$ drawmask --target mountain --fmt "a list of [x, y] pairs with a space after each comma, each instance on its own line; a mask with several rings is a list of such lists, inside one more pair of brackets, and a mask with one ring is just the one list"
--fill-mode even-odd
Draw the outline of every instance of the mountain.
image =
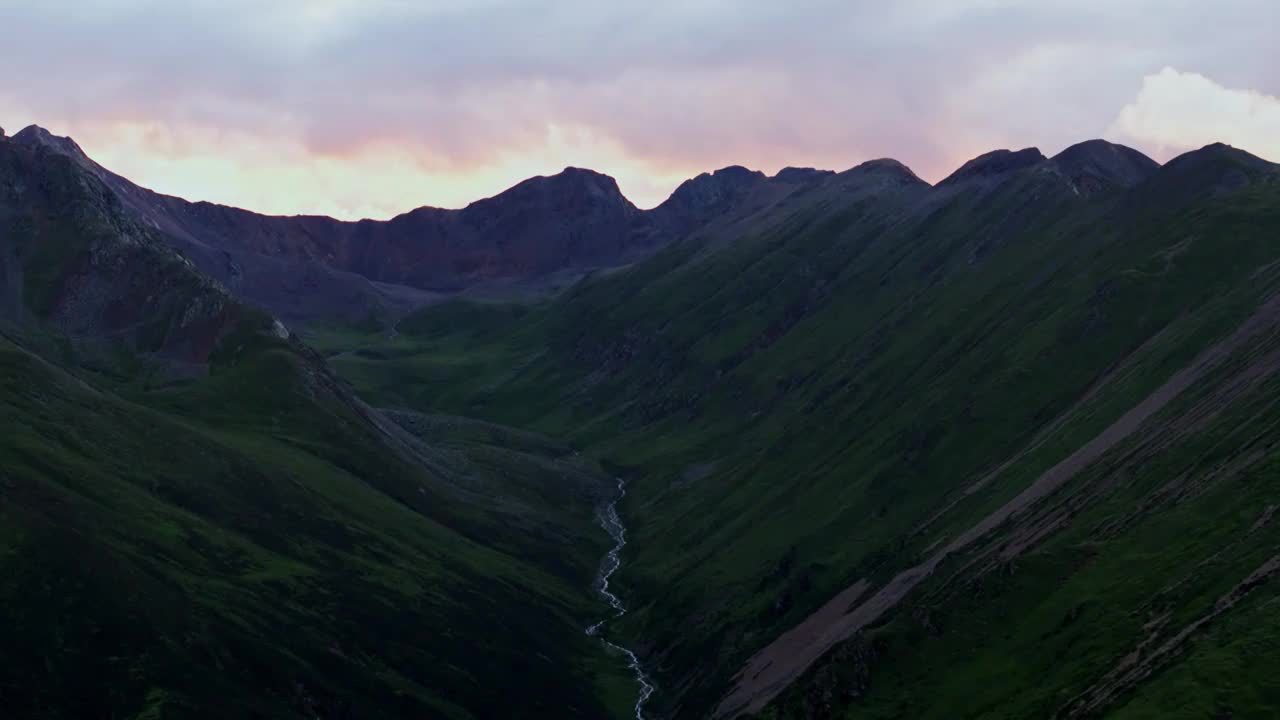
[[537, 282], [556, 272], [619, 264], [663, 241], [606, 175], [571, 168], [549, 178], [532, 178], [498, 196], [474, 203], [461, 211], [420, 208], [387, 221], [343, 222], [315, 216], [273, 217], [209, 203], [192, 203], [143, 189], [91, 161], [74, 141], [31, 126], [14, 136], [13, 143], [61, 153], [104, 182], [142, 222], [156, 229], [206, 274], [227, 286], [237, 295], [288, 320], [337, 319], [353, 322], [393, 318], [434, 299], [436, 293], [449, 293], [487, 282]]
[[[744, 168], [729, 168], [688, 181], [665, 204], [651, 211], [640, 211], [622, 195], [613, 177], [571, 167], [554, 176], [531, 178], [498, 195], [456, 210], [421, 207], [386, 221], [344, 222], [317, 216], [275, 217], [204, 202], [194, 203], [146, 190], [94, 163], [74, 141], [33, 125], [13, 136], [15, 144], [65, 156], [83, 170], [97, 177], [141, 223], [153, 229], [201, 270], [247, 302], [267, 310], [289, 322], [332, 321], [387, 324], [418, 307], [461, 292], [537, 294], [559, 287], [594, 269], [616, 267], [644, 257], [713, 218], [728, 213], [735, 197], [768, 179]], [[797, 182], [796, 172], [782, 172], [776, 180], [783, 183]]]
[[626, 666], [582, 632], [603, 613], [589, 589], [609, 539], [594, 523], [594, 508], [616, 489], [611, 476], [561, 442], [490, 423], [414, 413], [386, 414], [363, 403], [295, 334], [264, 312], [247, 306], [178, 253], [162, 230], [145, 223], [101, 175], [69, 155], [75, 148], [33, 140], [0, 138], [0, 606], [9, 622], [0, 651], [0, 690], [7, 717], [370, 718], [603, 717], [620, 705], [607, 690], [627, 681]]
[[[692, 178], [655, 210], [634, 209], [607, 176], [571, 168], [458, 210], [418, 209], [387, 222], [271, 217], [153, 194], [97, 165], [72, 141], [32, 127], [0, 142], [0, 603], [11, 625], [0, 651], [0, 696], [13, 717], [506, 717], [787, 718], [1268, 717], [1278, 713], [1280, 528], [1272, 430], [1280, 419], [1280, 167], [1220, 144], [1157, 165], [1129, 148], [1090, 140], [1048, 159], [1036, 149], [983, 154], [934, 187], [893, 159], [872, 160], [839, 173], [791, 168], [771, 177], [736, 166]], [[657, 689], [645, 700], [624, 647]]]
[[66, 154], [66, 148], [24, 142], [21, 134], [12, 140], [0, 139], [0, 271], [4, 281], [0, 301], [6, 326], [20, 327], [33, 321], [101, 349], [116, 347], [164, 358], [174, 365], [204, 363], [220, 340], [241, 324], [261, 315], [241, 305], [217, 284], [198, 272], [154, 230], [138, 221], [107, 186], [86, 174]]
[[1012, 173], [1042, 164], [1047, 158], [1036, 148], [1027, 148], [1019, 151], [1012, 151], [1003, 149], [984, 154], [967, 162], [953, 173], [939, 183], [939, 188], [970, 182], [1001, 179]]
[[1064, 150], [1052, 159], [1053, 164], [1065, 175], [1078, 184], [1101, 184], [1131, 187], [1145, 181], [1159, 169], [1158, 163], [1130, 148], [1100, 140], [1093, 140], [1074, 145]]
[[1048, 159], [1035, 149], [984, 154], [932, 188], [895, 161], [882, 161], [784, 186], [738, 171], [702, 177], [686, 196], [731, 209], [626, 270], [593, 276], [557, 296], [529, 304], [446, 302], [406, 317], [396, 338], [350, 334], [314, 337], [334, 368], [374, 404], [475, 416], [565, 438], [628, 479], [622, 514], [631, 529], [614, 584], [631, 609], [613, 636], [637, 652], [658, 688], [646, 711], [656, 718], [1267, 717], [1278, 708], [1280, 528], [1272, 427], [1279, 420], [1280, 168], [1226, 146], [1210, 146], [1159, 166], [1131, 150], [1093, 140]]

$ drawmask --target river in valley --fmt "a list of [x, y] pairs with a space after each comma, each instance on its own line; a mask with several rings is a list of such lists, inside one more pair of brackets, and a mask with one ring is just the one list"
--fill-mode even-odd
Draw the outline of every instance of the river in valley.
[[596, 585], [597, 590], [613, 610], [611, 617], [596, 623], [586, 629], [586, 635], [600, 638], [602, 642], [625, 656], [639, 686], [639, 692], [634, 708], [635, 720], [644, 720], [643, 707], [655, 689], [636, 655], [632, 650], [612, 642], [600, 634], [603, 627], [611, 620], [615, 620], [626, 613], [626, 609], [620, 598], [610, 590], [610, 578], [621, 566], [620, 552], [626, 546], [626, 530], [619, 516], [617, 508], [626, 493], [625, 482], [618, 478], [618, 496], [599, 511], [598, 518], [601, 525], [615, 542], [614, 547], [606, 554], [601, 566]]

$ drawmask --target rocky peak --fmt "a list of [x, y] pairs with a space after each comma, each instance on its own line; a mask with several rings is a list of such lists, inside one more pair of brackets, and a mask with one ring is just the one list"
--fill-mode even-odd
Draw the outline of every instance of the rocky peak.
[[712, 208], [728, 202], [767, 180], [766, 176], [758, 171], [753, 171], [741, 166], [730, 166], [711, 173], [703, 173], [681, 184], [664, 204], [688, 210]]
[[835, 175], [834, 171], [828, 170], [820, 170], [808, 167], [786, 167], [776, 173], [772, 179], [782, 182], [795, 183], [803, 183]]
[[75, 141], [68, 137], [54, 135], [44, 128], [37, 125], [31, 125], [18, 132], [12, 139], [16, 143], [32, 147], [43, 147], [74, 158], [78, 160], [83, 159], [87, 161], [87, 157]]
[[889, 158], [882, 158], [864, 162], [842, 173], [846, 177], [873, 176], [884, 179], [891, 179], [899, 181], [903, 184], [928, 184], [921, 179], [906, 165], [896, 160]]
[[568, 167], [561, 172], [550, 176], [537, 176], [530, 178], [495, 196], [471, 204], [463, 212], [467, 214], [475, 214], [489, 212], [506, 207], [530, 205], [541, 205], [564, 209], [576, 207], [597, 207], [632, 208], [631, 204], [622, 194], [614, 178], [591, 170]]
[[967, 162], [952, 174], [938, 184], [938, 187], [946, 187], [972, 181], [981, 181], [999, 178], [1013, 172], [1034, 166], [1046, 161], [1045, 156], [1036, 148], [1027, 148], [1017, 151], [1011, 151], [1006, 149], [996, 150], [979, 156]]
[[1071, 146], [1054, 157], [1051, 162], [1064, 175], [1074, 182], [1093, 180], [1130, 188], [1145, 180], [1160, 168], [1157, 162], [1137, 151], [1127, 147], [1102, 140], [1091, 140]]

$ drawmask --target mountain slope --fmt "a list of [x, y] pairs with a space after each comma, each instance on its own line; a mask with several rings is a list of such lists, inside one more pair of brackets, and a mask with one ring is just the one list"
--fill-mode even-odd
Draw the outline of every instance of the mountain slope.
[[[1108, 711], [1135, 717], [1275, 712], [1268, 614], [1279, 536], [1268, 507], [1279, 502], [1266, 452], [1273, 402], [1280, 185], [1278, 168], [1225, 147], [1211, 146], [1158, 167], [1128, 150], [1090, 142], [1048, 160], [1035, 150], [984, 155], [932, 189], [892, 162], [876, 163], [770, 196], [623, 272], [601, 275], [537, 307], [446, 303], [405, 320], [400, 339], [331, 338], [330, 350], [364, 345], [369, 355], [336, 355], [332, 365], [378, 402], [478, 415], [571, 438], [630, 477], [626, 514], [635, 528], [619, 580], [632, 609], [624, 628], [658, 679], [657, 707], [675, 717], [735, 716], [742, 711], [772, 717], [1064, 717]], [[1226, 658], [1248, 641], [1259, 663], [1246, 669]]]
[[[498, 195], [457, 210], [422, 207], [385, 221], [344, 222], [316, 216], [274, 217], [204, 202], [194, 203], [146, 190], [94, 163], [74, 141], [32, 125], [11, 138], [15, 145], [61, 155], [100, 180], [143, 226], [149, 226], [210, 277], [225, 285], [238, 297], [291, 322], [389, 323], [415, 308], [459, 292], [538, 294], [593, 269], [621, 266], [649, 255], [669, 242], [734, 209], [734, 199], [768, 179], [741, 168], [728, 168], [684, 184], [667, 203], [651, 211], [640, 211], [623, 197], [614, 179], [586, 169], [568, 168], [555, 176], [530, 178]], [[774, 180], [783, 185], [806, 181], [805, 174], [784, 173]]]
[[35, 322], [85, 341], [163, 356], [175, 362], [203, 363], [220, 338], [251, 313], [236, 302], [222, 289], [192, 269], [189, 262], [171, 249], [155, 231], [137, 222], [106, 186], [87, 175], [61, 152], [0, 139], [0, 272], [3, 276], [3, 316], [12, 324]]
[[307, 348], [264, 313], [245, 307], [174, 251], [158, 229], [142, 224], [102, 179], [56, 149], [0, 138], [0, 296], [5, 297], [0, 359], [0, 605], [11, 622], [0, 648], [0, 694], [11, 717], [359, 718], [364, 717], [603, 717], [628, 704], [609, 695], [626, 680], [626, 665], [581, 632], [604, 610], [589, 588], [609, 539], [594, 524], [593, 509], [614, 487], [612, 479], [563, 444], [497, 426], [440, 418], [388, 417], [364, 404]]

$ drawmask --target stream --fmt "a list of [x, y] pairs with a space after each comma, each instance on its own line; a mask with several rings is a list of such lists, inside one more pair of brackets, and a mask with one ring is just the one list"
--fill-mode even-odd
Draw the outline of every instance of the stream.
[[625, 615], [626, 609], [619, 597], [609, 590], [609, 580], [621, 565], [620, 552], [626, 544], [626, 530], [618, 514], [617, 505], [626, 495], [625, 482], [618, 478], [618, 496], [597, 514], [601, 525], [615, 542], [614, 546], [606, 555], [602, 562], [596, 585], [597, 590], [613, 610], [613, 615], [586, 628], [586, 635], [600, 638], [606, 645], [624, 654], [640, 688], [634, 708], [636, 720], [644, 720], [643, 706], [655, 690], [636, 655], [632, 650], [614, 643], [600, 635], [601, 628], [608, 622]]

